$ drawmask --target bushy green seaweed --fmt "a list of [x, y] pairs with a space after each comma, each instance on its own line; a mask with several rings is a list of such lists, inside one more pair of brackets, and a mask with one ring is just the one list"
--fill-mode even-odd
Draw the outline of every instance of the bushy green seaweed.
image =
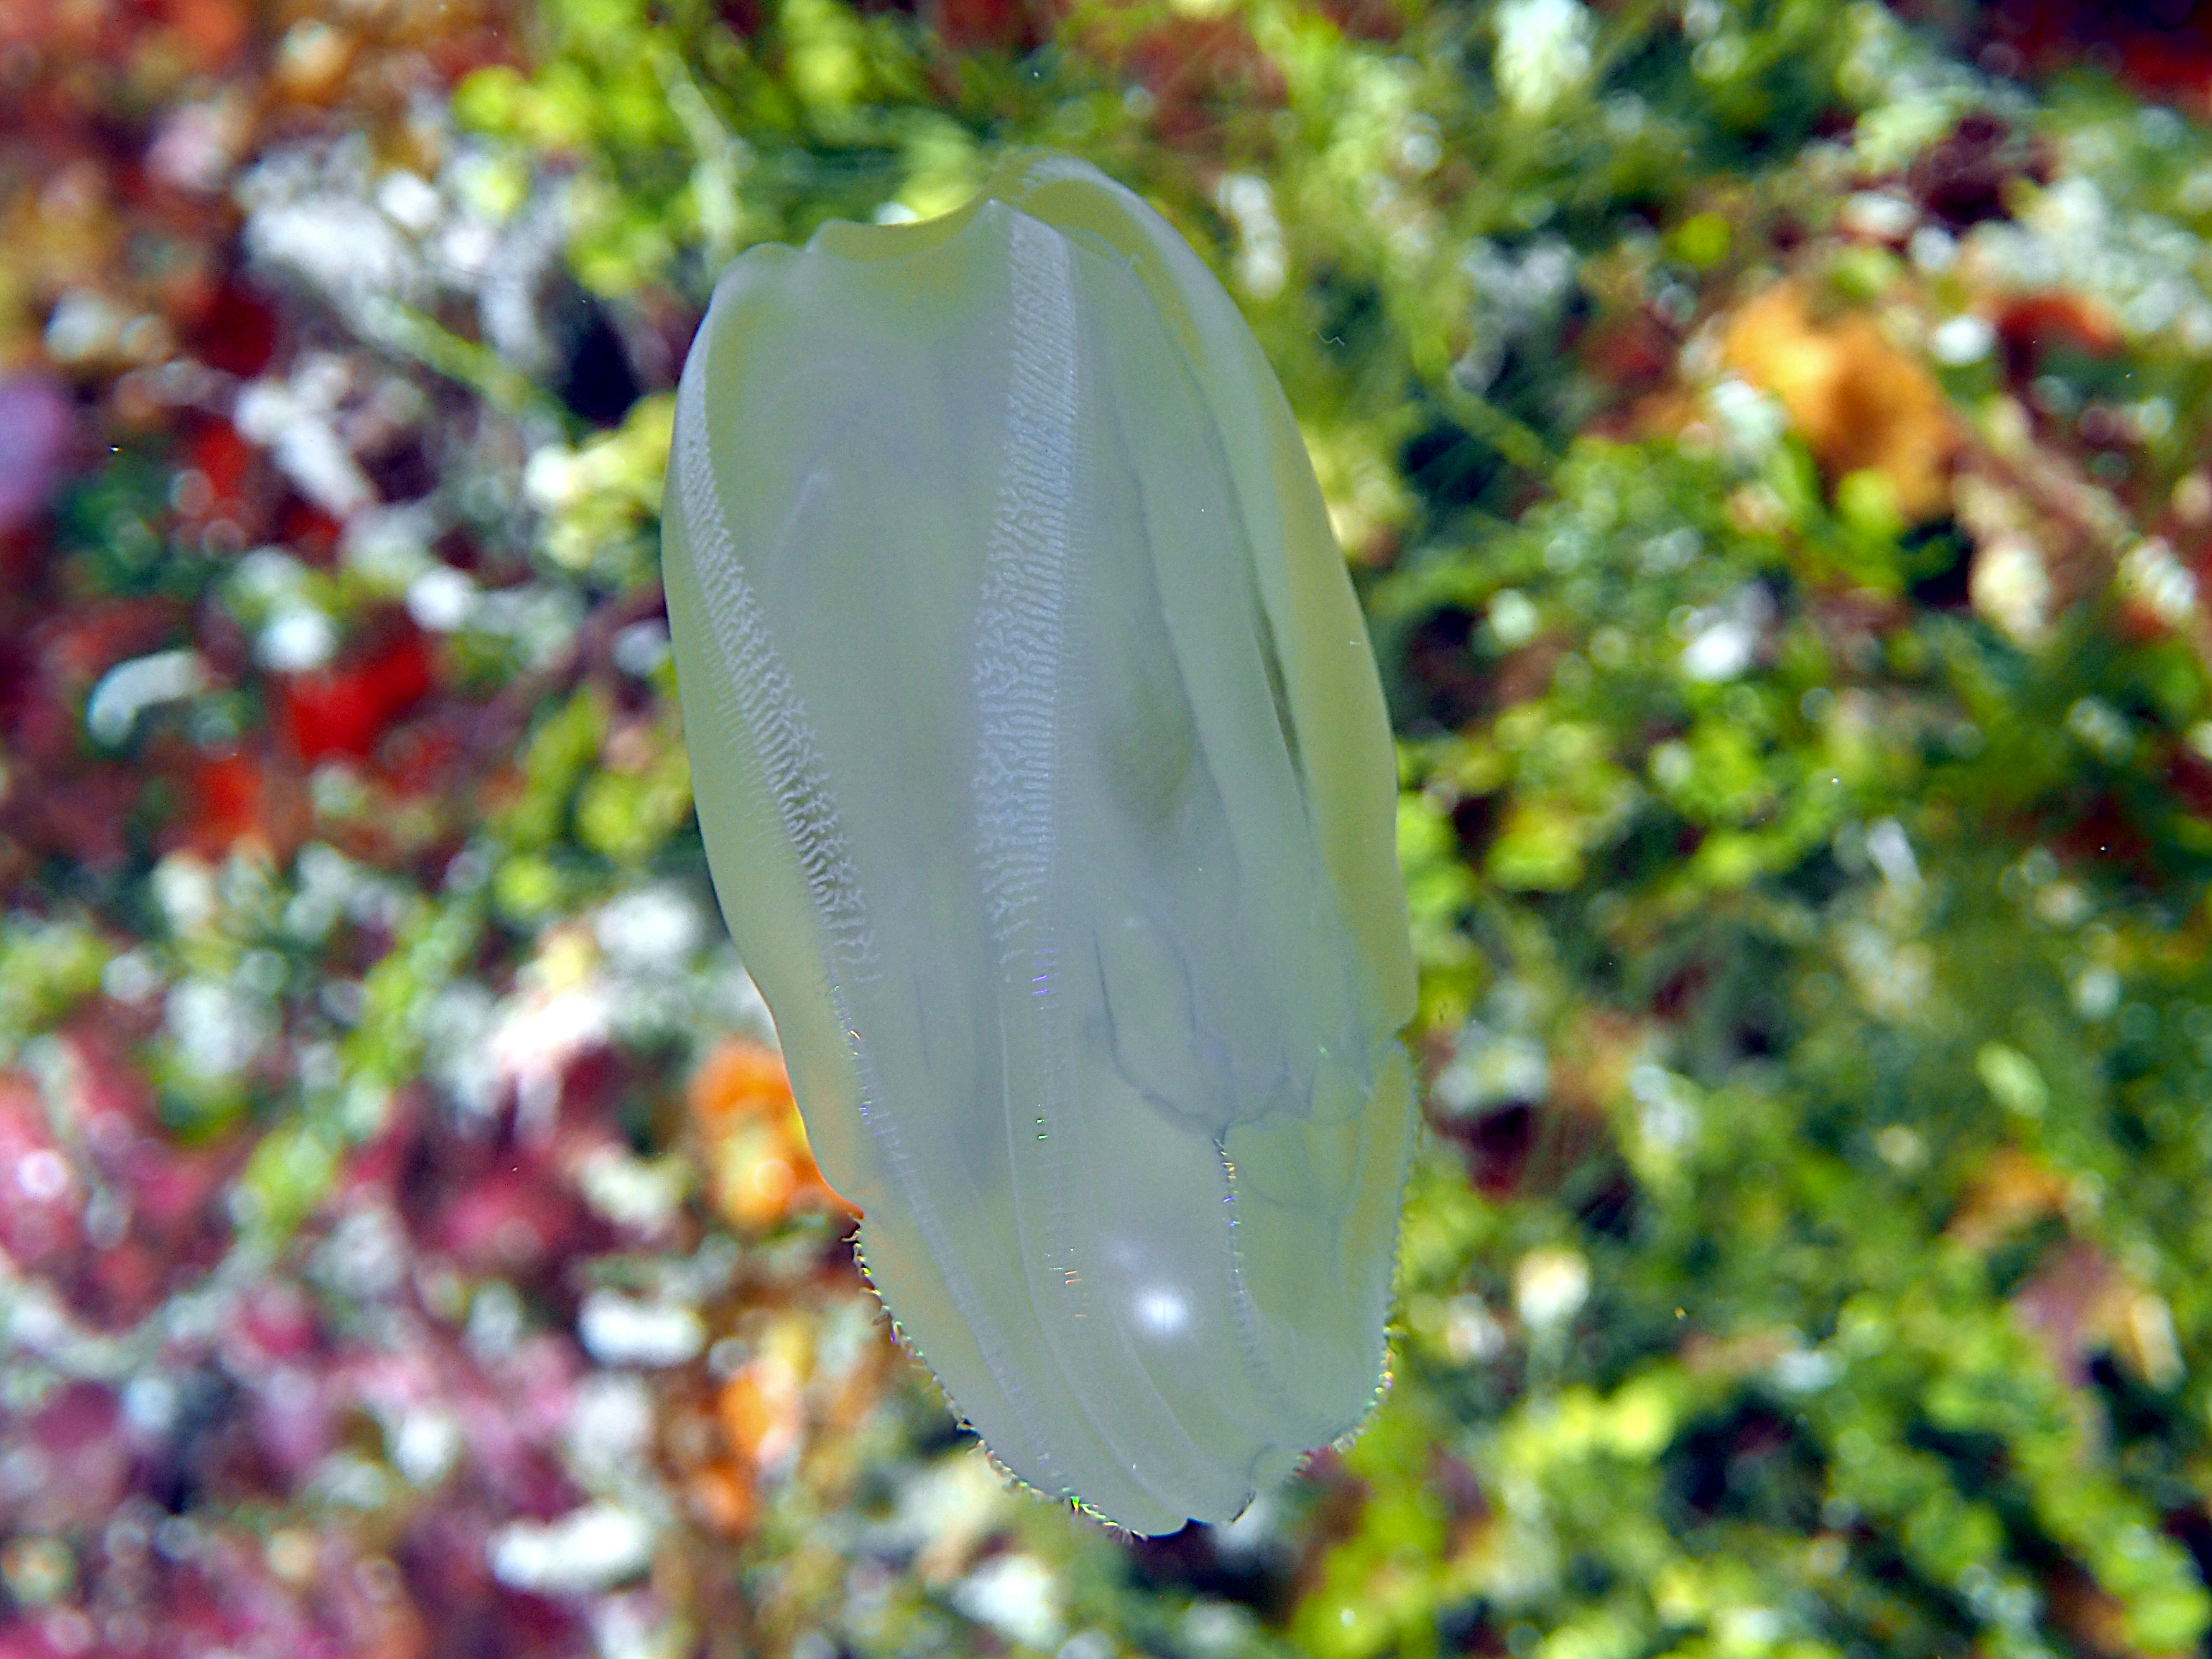
[[[1070, 148], [1149, 193], [1224, 270], [1287, 384], [1365, 590], [1402, 742], [1401, 854], [1413, 905], [1432, 1127], [1408, 1200], [1395, 1382], [1362, 1438], [1268, 1509], [1266, 1546], [1219, 1595], [1043, 1510], [1021, 1522], [1026, 1547], [1056, 1565], [1068, 1624], [1149, 1651], [1629, 1656], [2180, 1654], [2206, 1640], [2212, 1539], [2212, 717], [2192, 580], [2168, 543], [2212, 515], [2203, 473], [2210, 185], [2202, 128], [2085, 79], [2040, 93], [1984, 76], [1875, 6], [1709, 0], [1587, 10], [1570, 0], [1408, 7], [1082, 5], [1047, 28], [1007, 9], [1000, 42], [954, 47], [903, 14], [794, 0], [737, 16], [693, 4], [556, 0], [540, 12], [538, 68], [480, 73], [459, 106], [519, 173], [570, 167], [575, 273], [617, 305], [659, 287], [697, 301], [730, 252], [838, 216], [926, 214], [957, 203], [1001, 145]], [[1869, 312], [1937, 377], [1987, 490], [2045, 538], [2045, 610], [2006, 608], [1991, 509], [1908, 520], [1879, 466], [1844, 472], [1722, 353], [1732, 308], [1787, 276], [1832, 310]], [[1970, 112], [2029, 139], [1961, 276], [1959, 223], [1927, 242], [1851, 233], [1865, 193], [1907, 203]], [[560, 902], [536, 813], [568, 811], [562, 732], [591, 716], [581, 696], [541, 726], [492, 895], [509, 912]], [[854, 1650], [894, 1652], [964, 1640], [925, 1596], [850, 1610], [821, 1577], [810, 1618]], [[2027, 293], [2110, 323], [1958, 348], [1929, 329]], [[584, 841], [622, 858], [630, 836], [586, 787], [573, 809]], [[769, 1528], [738, 1568], [770, 1573], [786, 1545]]]

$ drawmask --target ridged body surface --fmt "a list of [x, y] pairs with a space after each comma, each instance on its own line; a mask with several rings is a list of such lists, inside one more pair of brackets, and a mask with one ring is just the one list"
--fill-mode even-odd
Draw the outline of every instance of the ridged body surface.
[[1082, 163], [1034, 155], [1008, 164], [979, 200], [947, 218], [902, 228], [826, 227], [805, 246], [752, 249], [725, 274], [683, 375], [665, 516], [665, 579], [702, 826], [728, 926], [774, 1014], [816, 1153], [830, 1182], [861, 1208], [864, 1262], [902, 1333], [1000, 1461], [1026, 1481], [1140, 1533], [1231, 1518], [1306, 1452], [1356, 1426], [1376, 1394], [1412, 1109], [1397, 1029], [1413, 1012], [1413, 973], [1393, 846], [1393, 757], [1364, 631], [1296, 427], [1257, 344], [1213, 277], [1158, 215]]

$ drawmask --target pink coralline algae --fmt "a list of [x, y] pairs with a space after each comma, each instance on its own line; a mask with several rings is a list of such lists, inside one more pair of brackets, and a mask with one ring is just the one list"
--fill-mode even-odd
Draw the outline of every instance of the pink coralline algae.
[[60, 481], [71, 422], [71, 410], [63, 392], [50, 380], [34, 374], [0, 379], [0, 537], [26, 526], [43, 508]]

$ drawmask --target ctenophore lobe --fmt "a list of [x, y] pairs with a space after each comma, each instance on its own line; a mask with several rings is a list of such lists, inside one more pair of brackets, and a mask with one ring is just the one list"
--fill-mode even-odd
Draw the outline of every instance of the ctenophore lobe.
[[725, 274], [683, 376], [665, 515], [665, 578], [702, 827], [728, 927], [774, 1013], [817, 1159], [863, 1212], [863, 1260], [901, 1332], [1000, 1462], [1029, 1484], [1140, 1533], [1232, 1517], [1304, 1453], [1355, 1428], [1376, 1397], [1413, 1111], [1397, 1029], [1413, 1011], [1413, 973], [1393, 846], [1394, 767], [1372, 656], [1307, 459], [1274, 376], [1219, 285], [1159, 216], [1083, 163], [1031, 154], [1007, 163], [980, 198], [947, 218], [903, 227], [825, 226], [806, 246], [752, 249]]

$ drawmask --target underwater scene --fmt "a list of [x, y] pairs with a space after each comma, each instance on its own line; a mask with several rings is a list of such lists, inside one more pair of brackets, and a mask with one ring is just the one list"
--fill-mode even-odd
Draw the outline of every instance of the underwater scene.
[[2212, 6], [2156, 0], [0, 0], [0, 1659], [2179, 1659], [2212, 1649]]

